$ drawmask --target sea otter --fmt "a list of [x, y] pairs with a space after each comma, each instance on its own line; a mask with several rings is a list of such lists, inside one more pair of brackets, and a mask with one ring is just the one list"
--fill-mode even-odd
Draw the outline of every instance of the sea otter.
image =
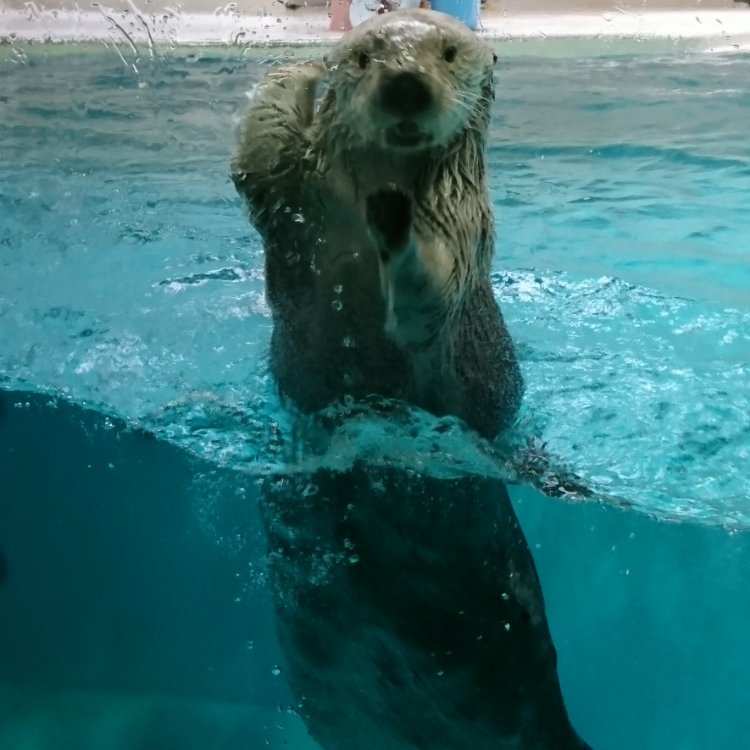
[[[458, 21], [440, 14], [416, 10], [386, 14], [351, 31], [335, 46], [326, 63], [290, 66], [271, 73], [258, 88], [244, 124], [242, 143], [233, 163], [233, 177], [265, 242], [267, 294], [273, 314], [272, 367], [282, 393], [303, 410], [314, 410], [348, 396], [357, 399], [371, 394], [399, 398], [439, 415], [454, 414], [487, 437], [510, 425], [521, 400], [522, 382], [513, 345], [491, 290], [489, 274], [494, 245], [494, 227], [486, 185], [484, 150], [493, 93], [493, 52]], [[319, 107], [314, 106], [318, 83], [327, 75], [328, 88]]]
[[[493, 52], [457, 21], [439, 13], [419, 10], [388, 13], [362, 24], [339, 41], [325, 63], [299, 64], [270, 73], [256, 90], [232, 167], [234, 181], [264, 242], [267, 294], [273, 316], [271, 365], [281, 393], [302, 414], [374, 397], [416, 405], [437, 415], [453, 415], [487, 438], [510, 426], [521, 401], [522, 382], [513, 344], [494, 298], [489, 277], [495, 238], [483, 160], [493, 94]], [[342, 470], [283, 471], [266, 480], [261, 497], [279, 633], [299, 711], [313, 737], [327, 750], [586, 750], [567, 717], [557, 675], [556, 659], [534, 563], [502, 481], [471, 474], [435, 477], [428, 467], [393, 465], [366, 456]], [[324, 78], [328, 87], [319, 103], [315, 94]]]

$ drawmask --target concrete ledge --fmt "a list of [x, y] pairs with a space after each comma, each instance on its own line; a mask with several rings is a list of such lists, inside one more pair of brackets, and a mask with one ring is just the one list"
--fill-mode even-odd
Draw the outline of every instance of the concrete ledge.
[[[241, 13], [231, 4], [212, 13], [183, 13], [171, 7], [155, 13], [144, 13], [133, 5], [128, 9], [115, 10], [101, 6], [85, 11], [39, 9], [31, 2], [24, 9], [0, 8], [0, 42], [103, 42], [132, 47], [193, 44], [256, 46], [292, 46], [333, 43], [341, 34], [330, 30], [330, 19], [324, 7], [311, 7], [290, 11], [280, 4], [264, 5], [262, 9]], [[718, 52], [750, 51], [750, 10], [742, 4], [728, 9], [686, 10], [665, 9], [650, 11], [620, 9], [615, 11], [573, 10], [558, 12], [500, 12], [490, 9], [483, 12], [480, 34], [491, 40], [517, 41], [566, 40], [574, 39], [596, 41], [628, 40], [640, 44], [658, 41], [665, 52], [676, 47]]]

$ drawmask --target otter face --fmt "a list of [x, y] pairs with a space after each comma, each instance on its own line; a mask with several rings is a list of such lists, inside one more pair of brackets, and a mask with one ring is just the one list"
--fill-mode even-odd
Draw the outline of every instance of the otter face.
[[407, 153], [446, 146], [468, 126], [486, 128], [486, 117], [491, 103], [493, 52], [456, 19], [430, 11], [394, 11], [362, 24], [341, 40], [329, 58], [329, 75], [337, 112], [334, 128], [346, 130], [345, 138], [351, 144]]

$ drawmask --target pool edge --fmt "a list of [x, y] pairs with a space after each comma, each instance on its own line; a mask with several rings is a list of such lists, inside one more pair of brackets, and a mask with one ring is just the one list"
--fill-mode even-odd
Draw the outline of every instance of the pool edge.
[[[0, 8], [0, 44], [55, 42], [70, 42], [115, 45], [148, 54], [156, 48], [194, 45], [249, 48], [328, 46], [336, 41], [342, 32], [330, 31], [330, 20], [324, 8], [301, 9], [292, 13], [280, 7], [279, 13], [145, 14], [122, 11], [85, 12], [44, 10], [36, 12]], [[572, 55], [580, 54], [580, 47], [595, 50], [615, 44], [637, 50], [661, 52], [692, 50], [717, 53], [750, 51], [750, 11], [736, 8], [722, 11], [663, 11], [598, 13], [586, 12], [535, 13], [509, 15], [488, 11], [483, 14], [479, 34], [488, 41], [516, 43], [526, 55], [530, 52], [529, 45], [536, 47], [534, 54], [543, 54], [553, 40], [558, 43], [553, 55], [561, 54], [560, 43], [564, 43]]]

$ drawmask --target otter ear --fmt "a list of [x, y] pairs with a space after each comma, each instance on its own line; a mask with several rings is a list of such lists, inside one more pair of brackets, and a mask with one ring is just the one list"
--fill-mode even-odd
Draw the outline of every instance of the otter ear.
[[482, 92], [489, 102], [495, 99], [495, 77], [493, 73], [492, 69], [488, 69], [487, 76], [484, 81], [482, 88]]

